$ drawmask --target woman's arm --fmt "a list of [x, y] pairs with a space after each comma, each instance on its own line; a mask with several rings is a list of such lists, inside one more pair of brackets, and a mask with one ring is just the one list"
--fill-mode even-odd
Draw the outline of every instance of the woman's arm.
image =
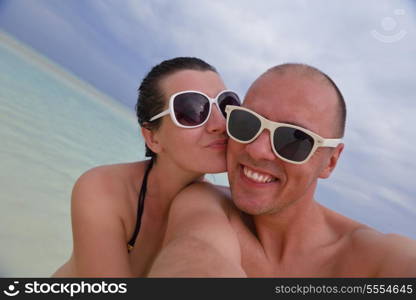
[[111, 175], [106, 173], [100, 168], [94, 168], [81, 176], [77, 181], [74, 186], [72, 194], [71, 209], [73, 237], [73, 252], [70, 260], [55, 273], [54, 276], [67, 277], [130, 277], [132, 276], [127, 249], [125, 228], [122, 221], [120, 200], [124, 194], [123, 188]]

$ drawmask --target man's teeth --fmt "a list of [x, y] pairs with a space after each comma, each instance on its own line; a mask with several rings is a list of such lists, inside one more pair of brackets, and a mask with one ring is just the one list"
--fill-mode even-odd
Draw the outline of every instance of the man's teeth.
[[254, 171], [246, 167], [243, 168], [244, 175], [254, 181], [261, 183], [269, 183], [276, 180], [276, 178], [266, 174], [262, 174]]

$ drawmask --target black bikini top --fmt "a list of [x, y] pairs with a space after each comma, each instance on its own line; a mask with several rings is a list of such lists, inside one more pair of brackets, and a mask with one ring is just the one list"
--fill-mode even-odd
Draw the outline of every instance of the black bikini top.
[[140, 230], [142, 217], [144, 208], [144, 203], [147, 187], [147, 179], [154, 162], [154, 158], [151, 158], [147, 167], [144, 174], [140, 191], [138, 198], [138, 204], [137, 217], [135, 229], [133, 235], [127, 245], [128, 247], [128, 251], [130, 251], [133, 249], [135, 242]]

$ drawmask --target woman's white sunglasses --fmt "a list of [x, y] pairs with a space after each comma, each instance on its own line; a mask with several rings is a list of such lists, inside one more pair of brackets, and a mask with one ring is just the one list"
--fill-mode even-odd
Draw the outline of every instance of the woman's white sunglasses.
[[238, 96], [235, 92], [228, 90], [221, 91], [215, 98], [211, 98], [205, 94], [198, 91], [188, 90], [176, 93], [171, 96], [169, 100], [169, 108], [154, 116], [150, 120], [150, 122], [160, 118], [166, 115], [170, 114], [171, 118], [176, 125], [183, 128], [195, 128], [204, 125], [208, 120], [212, 110], [212, 105], [216, 104], [224, 117], [226, 116], [225, 109], [227, 105], [240, 105], [241, 103]]

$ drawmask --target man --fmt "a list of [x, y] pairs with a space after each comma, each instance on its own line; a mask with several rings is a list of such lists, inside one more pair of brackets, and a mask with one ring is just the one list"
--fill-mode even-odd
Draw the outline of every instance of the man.
[[345, 104], [341, 93], [329, 77], [313, 67], [297, 64], [286, 64], [272, 68], [259, 77], [250, 88], [244, 102], [244, 108], [228, 107], [227, 127], [230, 137], [227, 156], [228, 175], [234, 206], [228, 199], [227, 191], [213, 188], [203, 184], [193, 185], [180, 193], [171, 208], [167, 237], [164, 248], [153, 265], [150, 276], [216, 276], [235, 277], [239, 276], [324, 277], [373, 277], [416, 276], [416, 241], [394, 234], [384, 234], [339, 214], [319, 204], [314, 198], [318, 179], [328, 178], [335, 168], [344, 147], [340, 139], [344, 135], [345, 119]]

